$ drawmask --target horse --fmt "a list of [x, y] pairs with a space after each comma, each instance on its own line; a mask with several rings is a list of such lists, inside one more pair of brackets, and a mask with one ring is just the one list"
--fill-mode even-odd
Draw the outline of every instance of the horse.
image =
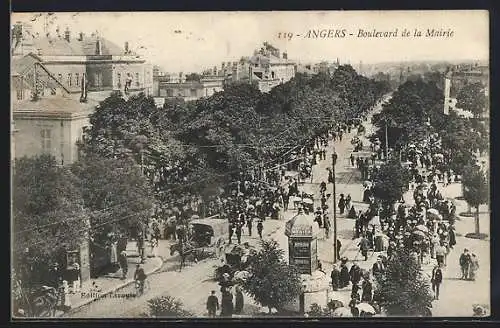
[[197, 263], [198, 261], [198, 253], [195, 247], [189, 242], [178, 242], [180, 243], [172, 244], [170, 247], [170, 255], [173, 256], [176, 252], [180, 254], [181, 260], [179, 271], [181, 271], [181, 270], [184, 265], [186, 261], [189, 261]]

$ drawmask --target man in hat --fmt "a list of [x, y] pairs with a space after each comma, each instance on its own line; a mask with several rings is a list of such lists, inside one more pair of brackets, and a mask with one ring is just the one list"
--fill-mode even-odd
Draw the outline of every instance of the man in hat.
[[341, 260], [340, 270], [339, 283], [339, 288], [343, 288], [348, 286], [349, 284], [350, 279], [349, 270], [347, 267], [347, 263], [348, 259], [345, 257], [344, 256]]
[[334, 291], [337, 291], [340, 285], [340, 271], [338, 265], [339, 264], [334, 264], [332, 269], [331, 276], [331, 281], [332, 287]]
[[262, 220], [259, 220], [257, 226], [257, 231], [260, 239], [262, 239], [263, 225]]
[[219, 303], [218, 299], [216, 295], [216, 291], [214, 290], [212, 290], [210, 296], [208, 296], [206, 305], [209, 317], [216, 317], [216, 312], [219, 308]]
[[438, 300], [439, 300], [440, 285], [442, 282], [442, 280], [443, 278], [441, 269], [439, 265], [437, 265], [433, 268], [431, 280], [432, 285], [432, 289], [435, 294], [435, 299]]
[[382, 261], [382, 257], [378, 255], [377, 260], [373, 265], [372, 268], [373, 275], [376, 276], [385, 272], [385, 267]]
[[360, 267], [355, 263], [354, 263], [351, 268], [349, 272], [351, 282], [353, 285], [358, 285], [361, 280], [362, 276], [362, 272]]
[[368, 257], [369, 243], [368, 239], [365, 236], [365, 234], [363, 234], [361, 239], [358, 245], [360, 247], [360, 251], [363, 256], [364, 256], [364, 260], [367, 261]]
[[459, 259], [459, 262], [461, 269], [462, 274], [461, 279], [467, 280], [469, 277], [469, 272], [471, 261], [471, 257], [467, 248], [465, 248]]

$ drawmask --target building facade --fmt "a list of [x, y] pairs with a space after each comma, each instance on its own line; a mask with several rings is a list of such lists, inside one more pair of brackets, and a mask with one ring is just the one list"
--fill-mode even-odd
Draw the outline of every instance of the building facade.
[[95, 33], [88, 36], [82, 33], [75, 36], [68, 29], [62, 33], [56, 30], [56, 35], [49, 35], [41, 36], [35, 35], [31, 32], [32, 28], [29, 24], [16, 23], [13, 28], [12, 47], [12, 55], [13, 59], [32, 54], [36, 55], [57, 80], [65, 86], [75, 98], [79, 97], [82, 82], [87, 81], [89, 93], [98, 92], [109, 95], [111, 91], [144, 92], [148, 95], [152, 95], [153, 81], [152, 83], [153, 67], [147, 64], [142, 57], [131, 51], [127, 41], [122, 48]]
[[280, 50], [265, 42], [264, 45], [260, 50], [255, 51], [254, 55], [250, 59], [250, 65], [249, 70], [250, 82], [257, 81], [260, 92], [269, 92], [274, 87], [280, 84], [285, 83], [293, 78], [296, 73], [296, 66], [294, 62], [289, 60], [287, 54], [285, 53], [280, 57]]
[[[461, 116], [472, 117], [472, 113], [467, 112], [457, 107], [457, 95], [464, 86], [469, 83], [481, 83], [484, 87], [485, 96], [489, 98], [489, 68], [486, 66], [481, 66], [477, 65], [475, 66], [469, 65], [465, 67], [458, 66], [446, 73], [444, 79], [444, 106], [443, 110], [446, 115], [452, 110], [457, 111]], [[489, 116], [488, 110], [485, 110], [485, 116]]]
[[218, 92], [223, 91], [225, 78], [224, 76], [212, 76], [206, 75], [201, 78], [200, 81], [186, 81], [184, 76], [174, 77], [166, 75], [161, 76], [159, 75], [154, 77], [154, 96], [157, 97], [167, 99], [181, 98], [185, 101], [193, 101], [205, 97], [209, 97]]
[[47, 98], [36, 101], [20, 101], [14, 103], [12, 115], [17, 131], [13, 145], [16, 159], [25, 156], [29, 157], [44, 154], [52, 155], [60, 165], [66, 165], [75, 162], [79, 157], [77, 142], [82, 140], [84, 129], [90, 126], [89, 115], [93, 110], [97, 104], [90, 102], [83, 104], [73, 99], [57, 97], [58, 98]]

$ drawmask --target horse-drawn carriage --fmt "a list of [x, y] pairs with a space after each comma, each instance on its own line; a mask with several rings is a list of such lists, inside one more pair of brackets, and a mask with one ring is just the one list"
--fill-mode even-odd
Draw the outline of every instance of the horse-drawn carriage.
[[251, 265], [249, 260], [250, 256], [256, 253], [256, 250], [247, 243], [242, 244], [244, 245], [229, 245], [224, 248], [224, 264], [215, 270], [215, 280], [216, 280], [222, 283], [234, 282], [238, 280], [244, 280], [248, 278], [248, 271], [245, 270]]
[[220, 245], [224, 238], [228, 233], [228, 224], [226, 220], [220, 219], [206, 218], [208, 219], [194, 219], [189, 222], [189, 228], [185, 228], [186, 232], [183, 237], [176, 243], [170, 246], [170, 255], [174, 255], [177, 251], [181, 257], [181, 270], [186, 260], [196, 262], [208, 257], [215, 256], [216, 252], [216, 248]]

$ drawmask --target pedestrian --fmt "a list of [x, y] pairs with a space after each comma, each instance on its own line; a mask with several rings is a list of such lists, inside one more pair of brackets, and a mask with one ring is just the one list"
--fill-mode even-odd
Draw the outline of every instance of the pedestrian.
[[81, 284], [81, 274], [80, 265], [76, 262], [74, 262], [72, 266], [72, 289], [72, 293], [78, 293], [80, 292]]
[[331, 281], [332, 287], [334, 291], [337, 291], [340, 286], [340, 272], [339, 268], [337, 264], [334, 264], [332, 269], [331, 276]]
[[439, 265], [435, 265], [432, 272], [431, 282], [432, 284], [432, 289], [435, 294], [435, 295], [434, 299], [439, 300], [440, 289], [440, 285], [442, 282], [443, 277], [442, 276], [442, 271]]
[[473, 252], [471, 255], [471, 262], [469, 272], [469, 279], [475, 282], [477, 270], [479, 269], [479, 261], [477, 257]]
[[216, 291], [212, 289], [211, 293], [212, 294], [208, 296], [206, 306], [208, 312], [208, 316], [212, 318], [216, 317], [216, 311], [220, 310], [219, 309], [219, 301], [216, 295]]
[[140, 258], [141, 258], [141, 262], [144, 263], [145, 259], [145, 254], [144, 250], [145, 246], [144, 243], [144, 239], [142, 236], [142, 232], [140, 236], [137, 237], [136, 244]]
[[435, 251], [437, 263], [440, 266], [438, 267], [443, 267], [446, 254], [446, 249], [443, 242], [436, 247]]
[[383, 263], [382, 258], [383, 257], [379, 256], [378, 255], [377, 260], [373, 265], [372, 268], [372, 272], [374, 276], [376, 276], [385, 272], [385, 267]]
[[159, 242], [157, 237], [155, 236], [153, 236], [150, 242], [151, 252], [151, 253], [153, 257], [157, 257], [158, 255], [158, 246]]
[[367, 261], [368, 257], [369, 243], [368, 239], [366, 238], [364, 234], [363, 234], [361, 239], [358, 245], [360, 248], [361, 255], [364, 256], [364, 260]]
[[354, 263], [351, 268], [349, 272], [351, 284], [352, 283], [354, 287], [354, 285], [358, 285], [361, 280], [362, 276], [361, 268], [355, 263]]
[[345, 257], [341, 259], [341, 267], [339, 279], [339, 288], [343, 288], [348, 286], [349, 284], [350, 279], [349, 270], [347, 267], [347, 258]]
[[351, 152], [350, 158], [351, 166], [354, 167], [355, 163], [355, 159], [352, 153]]
[[70, 288], [68, 283], [65, 279], [64, 281], [63, 279], [62, 284], [60, 291], [62, 298], [61, 303], [64, 310], [69, 310], [72, 306], [71, 300], [69, 295], [70, 293]]
[[257, 225], [257, 231], [260, 239], [262, 239], [263, 225], [262, 220], [259, 220], [258, 224]]
[[221, 307], [221, 311], [220, 316], [223, 317], [232, 317], [234, 308], [233, 301], [233, 295], [229, 290], [225, 289], [224, 289], [222, 293]]
[[128, 270], [128, 266], [127, 255], [126, 251], [122, 251], [119, 256], [119, 263], [120, 267], [122, 270], [122, 275], [121, 279], [124, 280], [126, 279]]
[[342, 245], [339, 239], [337, 239], [336, 244], [336, 251], [337, 259], [340, 259], [341, 249]]
[[326, 240], [327, 239], [329, 239], [330, 235], [330, 221], [327, 215], [325, 213], [323, 219], [324, 220], [323, 225], [325, 233]]
[[241, 223], [238, 222], [236, 225], [236, 232], [237, 240], [238, 244], [241, 244], [242, 227]]
[[462, 274], [461, 279], [465, 280], [469, 280], [469, 275], [472, 259], [469, 253], [468, 249], [464, 249], [464, 251], [461, 255], [459, 259], [459, 263], [461, 268], [461, 272]]
[[348, 194], [345, 200], [345, 206], [347, 211], [349, 211], [351, 207], [351, 196], [352, 195]]
[[363, 280], [362, 285], [362, 293], [361, 300], [362, 302], [371, 303], [372, 301], [372, 293], [373, 287], [371, 282], [366, 276]]
[[344, 212], [345, 206], [345, 201], [343, 193], [342, 195], [341, 193], [340, 198], [338, 205], [340, 212], [341, 216]]
[[247, 225], [248, 231], [250, 238], [252, 235], [252, 229], [253, 219], [249, 216], [247, 219]]
[[232, 237], [234, 233], [234, 226], [233, 222], [229, 222], [229, 244], [233, 243], [232, 242]]
[[326, 183], [327, 182], [323, 181], [320, 183], [320, 193], [323, 194], [326, 190]]
[[236, 285], [235, 302], [234, 313], [237, 314], [241, 314], [243, 310], [244, 304], [244, 297], [240, 287]]

